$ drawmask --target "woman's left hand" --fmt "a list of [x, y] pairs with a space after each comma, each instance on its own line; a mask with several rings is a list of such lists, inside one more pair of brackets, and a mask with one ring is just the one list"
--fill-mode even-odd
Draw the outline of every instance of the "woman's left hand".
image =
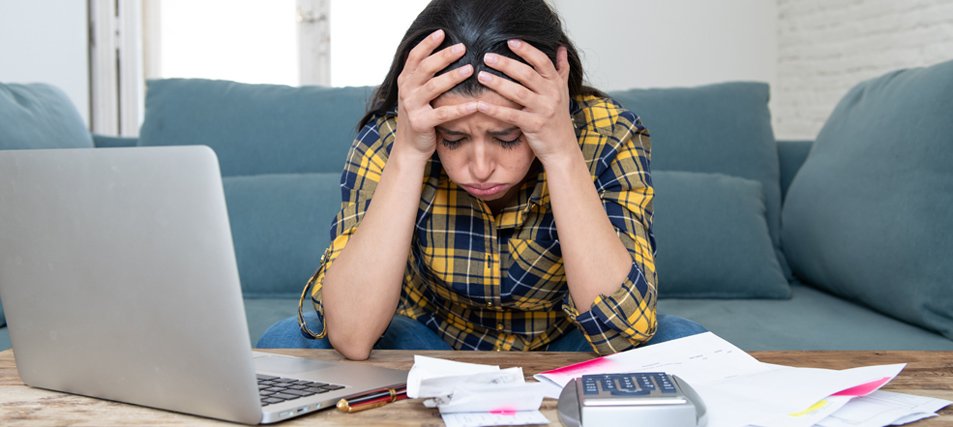
[[579, 149], [569, 108], [570, 97], [568, 88], [569, 66], [566, 48], [561, 46], [557, 51], [556, 65], [542, 52], [530, 44], [520, 40], [509, 40], [509, 49], [524, 59], [529, 65], [504, 56], [490, 53], [483, 58], [486, 65], [513, 78], [516, 82], [501, 78], [485, 71], [479, 72], [478, 79], [482, 84], [515, 103], [521, 105], [521, 109], [510, 108], [485, 102], [478, 102], [478, 111], [520, 128], [537, 158], [545, 165], [549, 160], [569, 155], [578, 155]]

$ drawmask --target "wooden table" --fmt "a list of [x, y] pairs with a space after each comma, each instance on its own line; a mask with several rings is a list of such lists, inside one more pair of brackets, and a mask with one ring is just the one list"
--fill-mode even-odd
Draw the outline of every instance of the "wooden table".
[[[189, 425], [235, 425], [217, 421], [113, 402], [31, 388], [23, 385], [17, 373], [12, 350], [0, 352], [0, 426], [34, 425]], [[794, 366], [840, 369], [870, 365], [909, 363], [900, 375], [885, 386], [887, 390], [953, 400], [953, 352], [903, 351], [868, 352], [864, 351], [826, 352], [818, 351], [752, 352], [753, 357], [765, 362]], [[538, 372], [589, 359], [591, 355], [584, 353], [537, 353], [457, 352], [375, 350], [367, 363], [381, 366], [408, 369], [412, 366], [413, 353], [475, 363], [493, 364], [505, 367], [520, 366], [528, 376]], [[378, 426], [443, 426], [438, 411], [424, 407], [418, 400], [405, 400], [379, 408], [353, 414], [345, 414], [331, 409], [277, 424], [281, 426], [314, 425], [330, 426], [347, 425]], [[332, 350], [282, 350], [276, 352], [325, 360], [340, 360], [340, 356]], [[917, 427], [936, 426], [953, 426], [953, 408], [948, 407], [940, 412], [941, 416], [912, 424]], [[554, 426], [559, 426], [554, 400], [546, 399], [541, 410]]]

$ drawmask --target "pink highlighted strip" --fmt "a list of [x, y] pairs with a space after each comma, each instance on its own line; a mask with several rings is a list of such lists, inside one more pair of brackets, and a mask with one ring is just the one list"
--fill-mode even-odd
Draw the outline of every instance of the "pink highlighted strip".
[[889, 377], [885, 377], [880, 379], [876, 380], [850, 388], [844, 390], [834, 394], [834, 396], [853, 396], [857, 397], [861, 396], [865, 396], [877, 390], [892, 379]]

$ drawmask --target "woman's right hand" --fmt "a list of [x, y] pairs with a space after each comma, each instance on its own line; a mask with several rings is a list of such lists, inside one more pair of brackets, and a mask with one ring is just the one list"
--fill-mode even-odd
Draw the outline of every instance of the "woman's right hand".
[[466, 48], [462, 43], [453, 45], [437, 52], [433, 52], [444, 40], [445, 34], [443, 30], [438, 30], [428, 36], [409, 52], [404, 67], [397, 80], [398, 90], [397, 145], [404, 147], [426, 158], [430, 158], [436, 149], [437, 139], [435, 127], [443, 123], [473, 114], [477, 109], [476, 101], [435, 108], [431, 106], [432, 101], [472, 75], [473, 71], [472, 65], [468, 64], [435, 77], [436, 73], [458, 60], [464, 53]]

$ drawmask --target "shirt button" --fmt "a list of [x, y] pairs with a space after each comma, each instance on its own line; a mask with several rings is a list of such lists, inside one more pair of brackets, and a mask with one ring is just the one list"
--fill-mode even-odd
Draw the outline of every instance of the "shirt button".
[[487, 302], [486, 305], [488, 307], [493, 307], [493, 303], [491, 302]]
[[504, 329], [504, 325], [502, 323], [498, 323], [500, 324], [497, 324], [497, 328], [499, 331], [503, 331]]

